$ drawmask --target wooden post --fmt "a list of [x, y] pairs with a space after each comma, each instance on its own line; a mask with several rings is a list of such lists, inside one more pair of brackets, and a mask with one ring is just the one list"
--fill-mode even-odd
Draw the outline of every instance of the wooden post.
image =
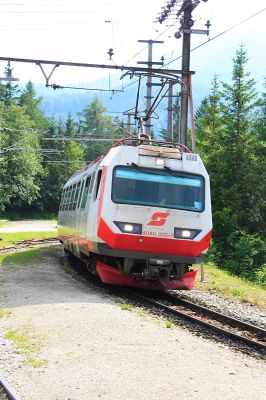
[[204, 266], [202, 263], [200, 266], [200, 282], [204, 282], [205, 280]]

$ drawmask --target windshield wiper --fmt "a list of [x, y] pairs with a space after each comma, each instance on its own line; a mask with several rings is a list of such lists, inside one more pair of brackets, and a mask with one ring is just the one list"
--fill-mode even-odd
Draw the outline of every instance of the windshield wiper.
[[176, 171], [174, 171], [170, 168], [168, 166], [164, 166], [164, 170], [165, 169], [173, 176], [177, 177], [178, 175], [174, 172]]
[[137, 163], [132, 162], [131, 165], [136, 168], [139, 172], [143, 172], [143, 169], [136, 164]]

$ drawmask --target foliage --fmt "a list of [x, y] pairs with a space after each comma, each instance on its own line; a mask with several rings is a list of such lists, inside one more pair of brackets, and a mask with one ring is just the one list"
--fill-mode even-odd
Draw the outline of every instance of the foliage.
[[12, 82], [13, 77], [14, 78], [12, 73], [13, 69], [10, 65], [10, 60], [5, 68], [4, 74], [6, 79], [6, 83], [0, 83], [0, 101], [1, 101], [7, 106], [8, 106], [12, 103], [16, 102], [17, 98], [18, 90], [18, 85], [13, 83]]
[[42, 174], [41, 158], [38, 153], [39, 147], [39, 141], [34, 129], [35, 124], [26, 113], [24, 109], [13, 103], [8, 107], [4, 107], [3, 102], [0, 106], [0, 117], [2, 125], [5, 129], [3, 135], [1, 135], [1, 140], [4, 157], [1, 161], [1, 170], [0, 175], [1, 181], [0, 194], [1, 192], [0, 203], [0, 212], [5, 209], [21, 207], [32, 204], [34, 200], [38, 197], [39, 192], [39, 188], [36, 182], [36, 178], [38, 174]]
[[60, 198], [63, 187], [66, 182], [71, 175], [85, 165], [84, 161], [84, 150], [81, 145], [74, 141], [68, 141], [65, 143], [56, 144], [56, 151], [58, 151], [57, 158], [58, 162], [54, 164], [49, 162], [45, 164], [45, 175], [41, 183], [41, 197], [42, 201], [39, 207], [47, 212], [55, 212], [58, 208]]
[[180, 99], [178, 95], [179, 94], [176, 94], [175, 101], [173, 105], [173, 141], [178, 143], [181, 141], [179, 140], [180, 134]]
[[[85, 160], [91, 161], [108, 151], [117, 138], [125, 136], [123, 124], [116, 118], [114, 122], [113, 122], [111, 117], [104, 114], [107, 110], [102, 105], [99, 100], [95, 97], [89, 105], [80, 113], [78, 113], [79, 120], [78, 125], [78, 131], [81, 136], [86, 136], [88, 140], [85, 145]], [[93, 140], [95, 137], [99, 141]], [[120, 129], [118, 128], [120, 123]]]
[[196, 114], [196, 122], [198, 143], [197, 147], [203, 158], [211, 178], [214, 231], [213, 238], [213, 245], [208, 258], [214, 261], [219, 265], [238, 275], [252, 280], [263, 279], [263, 273], [266, 253], [265, 244], [265, 194], [266, 190], [265, 181], [265, 146], [263, 139], [265, 123], [262, 118], [265, 114], [265, 96], [260, 101], [255, 89], [255, 82], [245, 70], [247, 59], [245, 50], [242, 45], [236, 52], [233, 67], [232, 82], [226, 83], [219, 82], [217, 77], [214, 77], [211, 94], [204, 99]]
[[265, 269], [266, 251], [266, 244], [264, 240], [257, 234], [249, 234], [244, 231], [237, 231], [232, 234], [228, 239], [229, 244], [232, 250], [231, 257], [227, 257], [227, 261], [225, 263], [225, 268], [234, 274], [241, 277], [251, 280], [255, 281], [258, 276], [260, 276], [260, 281], [266, 283], [266, 281], [261, 273]]

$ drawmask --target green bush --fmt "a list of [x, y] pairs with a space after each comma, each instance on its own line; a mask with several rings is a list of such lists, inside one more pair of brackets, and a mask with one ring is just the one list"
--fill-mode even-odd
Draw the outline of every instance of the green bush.
[[266, 244], [264, 240], [259, 235], [255, 234], [250, 234], [244, 231], [240, 231], [233, 234], [228, 238], [230, 246], [232, 250], [231, 256], [226, 260], [225, 264], [225, 268], [229, 271], [235, 275], [254, 281], [265, 279], [266, 275], [265, 261], [266, 257]]

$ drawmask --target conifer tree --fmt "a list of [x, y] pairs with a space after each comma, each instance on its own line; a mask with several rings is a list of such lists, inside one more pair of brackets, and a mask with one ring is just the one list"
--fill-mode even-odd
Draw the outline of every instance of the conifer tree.
[[65, 135], [68, 137], [73, 137], [76, 132], [77, 131], [75, 122], [70, 113], [69, 112], [66, 120], [65, 123]]
[[245, 70], [247, 59], [246, 52], [242, 45], [236, 52], [236, 56], [234, 60], [232, 78], [232, 83], [223, 83], [222, 98], [222, 116], [225, 129], [222, 136], [221, 156], [223, 160], [219, 183], [223, 189], [221, 195], [221, 205], [229, 207], [237, 213], [240, 225], [252, 230], [253, 216], [253, 212], [257, 207], [257, 200], [254, 191], [259, 183], [257, 174], [253, 174], [255, 166], [253, 160], [254, 151], [253, 146], [257, 140], [257, 136], [255, 133], [256, 114], [258, 110], [259, 101], [255, 88], [255, 82]]
[[[265, 184], [261, 178], [265, 175], [265, 161], [262, 161], [261, 131], [259, 127], [264, 125], [258, 117], [259, 104], [263, 115], [263, 102], [259, 102], [255, 87], [255, 82], [246, 71], [247, 56], [242, 45], [236, 52], [233, 67], [232, 79], [231, 83], [223, 83], [221, 91], [216, 78], [213, 83], [211, 95], [204, 99], [196, 115], [197, 136], [198, 142], [197, 147], [206, 163], [211, 179], [214, 228], [214, 245], [213, 249], [214, 259], [220, 266], [224, 266], [232, 272], [250, 279], [254, 279], [262, 273], [263, 268], [262, 261], [265, 257], [266, 250], [262, 236], [265, 229], [263, 214], [265, 210], [264, 194]], [[242, 264], [238, 266], [241, 258]]]
[[3, 101], [6, 106], [8, 106], [12, 103], [16, 103], [18, 99], [19, 90], [18, 89], [18, 84], [14, 84], [12, 81], [13, 75], [13, 69], [10, 65], [10, 60], [5, 68], [4, 74], [7, 80], [7, 83], [1, 83], [0, 88], [0, 101]]
[[23, 89], [18, 100], [18, 104], [25, 108], [26, 112], [31, 118], [33, 120], [34, 120], [39, 129], [48, 130], [49, 128], [49, 119], [46, 117], [41, 109], [42, 98], [41, 97], [37, 97], [34, 87], [33, 83], [30, 81], [26, 84], [24, 91]]
[[[81, 113], [78, 113], [79, 119], [79, 134], [89, 136], [96, 139], [95, 141], [88, 141], [86, 144], [86, 160], [93, 160], [99, 156], [106, 153], [113, 143], [109, 141], [103, 141], [104, 138], [109, 139], [115, 138], [116, 132], [116, 127], [113, 123], [112, 118], [104, 114], [107, 110], [100, 102], [97, 98], [94, 98], [89, 106], [85, 107]], [[101, 141], [96, 140], [101, 139]]]
[[173, 141], [177, 143], [181, 141], [179, 139], [180, 133], [180, 98], [177, 94], [173, 105]]

